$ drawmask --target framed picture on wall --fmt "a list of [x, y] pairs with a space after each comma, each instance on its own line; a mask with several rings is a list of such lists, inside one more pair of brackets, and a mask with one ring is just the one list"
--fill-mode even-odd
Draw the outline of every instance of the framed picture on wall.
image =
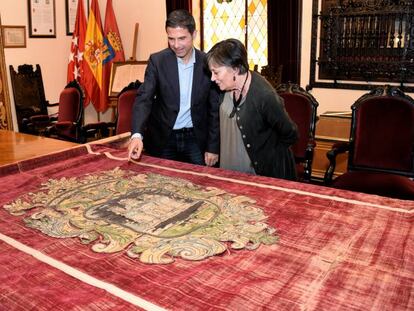
[[[80, 0], [65, 0], [66, 16], [66, 33], [68, 36], [73, 34], [74, 29], [76, 21], [77, 10], [78, 2]], [[88, 18], [89, 6], [89, 0], [82, 0], [84, 8], [85, 16], [86, 20]]]
[[56, 38], [56, 29], [55, 6], [55, 0], [28, 0], [29, 16], [29, 37], [34, 38], [38, 37], [41, 38]]
[[4, 25], [1, 27], [3, 38], [3, 44], [4, 48], [25, 48], [26, 46], [26, 27], [24, 26], [12, 26]]
[[128, 61], [124, 62], [113, 62], [112, 64], [110, 80], [109, 89], [109, 97], [116, 97], [121, 91], [125, 87], [130, 83], [138, 80], [142, 82], [144, 81], [145, 72], [147, 65], [147, 61]]

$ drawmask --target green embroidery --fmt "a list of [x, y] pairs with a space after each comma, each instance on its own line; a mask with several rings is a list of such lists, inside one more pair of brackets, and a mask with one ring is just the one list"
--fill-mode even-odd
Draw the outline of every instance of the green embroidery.
[[188, 260], [200, 260], [225, 252], [228, 245], [234, 249], [255, 249], [262, 244], [275, 244], [278, 239], [274, 229], [265, 224], [266, 217], [261, 209], [253, 205], [256, 201], [244, 196], [236, 196], [219, 189], [210, 187], [204, 188], [185, 180], [154, 174], [137, 174], [117, 168], [98, 174], [85, 176], [81, 178], [63, 178], [46, 182], [37, 193], [30, 193], [3, 207], [11, 214], [18, 216], [34, 211], [24, 219], [27, 226], [38, 230], [51, 237], [62, 238], [78, 237], [83, 244], [91, 244], [94, 252], [111, 253], [125, 250], [128, 256], [136, 258], [145, 263], [160, 263], [165, 264], [173, 262], [175, 256]]

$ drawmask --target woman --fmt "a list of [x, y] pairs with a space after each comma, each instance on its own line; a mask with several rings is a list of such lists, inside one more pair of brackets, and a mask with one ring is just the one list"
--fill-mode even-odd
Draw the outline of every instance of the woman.
[[215, 82], [224, 93], [220, 107], [220, 130], [221, 134], [220, 153], [220, 167], [249, 173], [292, 180], [296, 180], [296, 174], [294, 157], [290, 147], [297, 140], [298, 136], [296, 125], [289, 117], [284, 107], [283, 101], [269, 83], [258, 73], [249, 71], [246, 49], [241, 42], [235, 39], [227, 39], [216, 44], [207, 54], [207, 61], [212, 74], [211, 80]]

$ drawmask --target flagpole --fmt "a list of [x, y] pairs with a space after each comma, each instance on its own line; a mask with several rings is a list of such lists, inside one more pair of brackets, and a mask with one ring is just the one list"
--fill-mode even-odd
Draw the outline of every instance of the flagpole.
[[137, 40], [139, 27], [139, 23], [135, 23], [135, 27], [134, 36], [133, 45], [132, 54], [130, 58], [131, 61], [135, 61], [136, 60], [136, 56]]

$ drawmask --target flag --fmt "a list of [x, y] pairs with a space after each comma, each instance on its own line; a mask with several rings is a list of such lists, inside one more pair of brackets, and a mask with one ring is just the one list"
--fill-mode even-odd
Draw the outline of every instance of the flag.
[[106, 57], [108, 50], [104, 42], [102, 27], [99, 8], [97, 0], [92, 0], [88, 21], [85, 39], [84, 62], [84, 87], [89, 97], [90, 101], [95, 106], [96, 111], [101, 112], [106, 110], [106, 103], [101, 101], [101, 93], [103, 89], [102, 73], [103, 71], [103, 61]]
[[74, 79], [78, 81], [81, 86], [83, 83], [83, 62], [84, 46], [86, 30], [86, 21], [83, 4], [83, 1], [79, 0], [78, 2], [77, 9], [75, 24], [72, 37], [69, 59], [67, 74], [67, 82], [74, 80]]
[[109, 87], [111, 67], [113, 62], [120, 61], [125, 61], [124, 51], [121, 40], [118, 27], [115, 16], [112, 4], [112, 0], [107, 0], [106, 10], [105, 15], [104, 38], [104, 42], [107, 48], [108, 54], [107, 52], [106, 57], [103, 61], [103, 87], [101, 95], [101, 102], [107, 104], [104, 104], [105, 110], [108, 106], [108, 101]]

